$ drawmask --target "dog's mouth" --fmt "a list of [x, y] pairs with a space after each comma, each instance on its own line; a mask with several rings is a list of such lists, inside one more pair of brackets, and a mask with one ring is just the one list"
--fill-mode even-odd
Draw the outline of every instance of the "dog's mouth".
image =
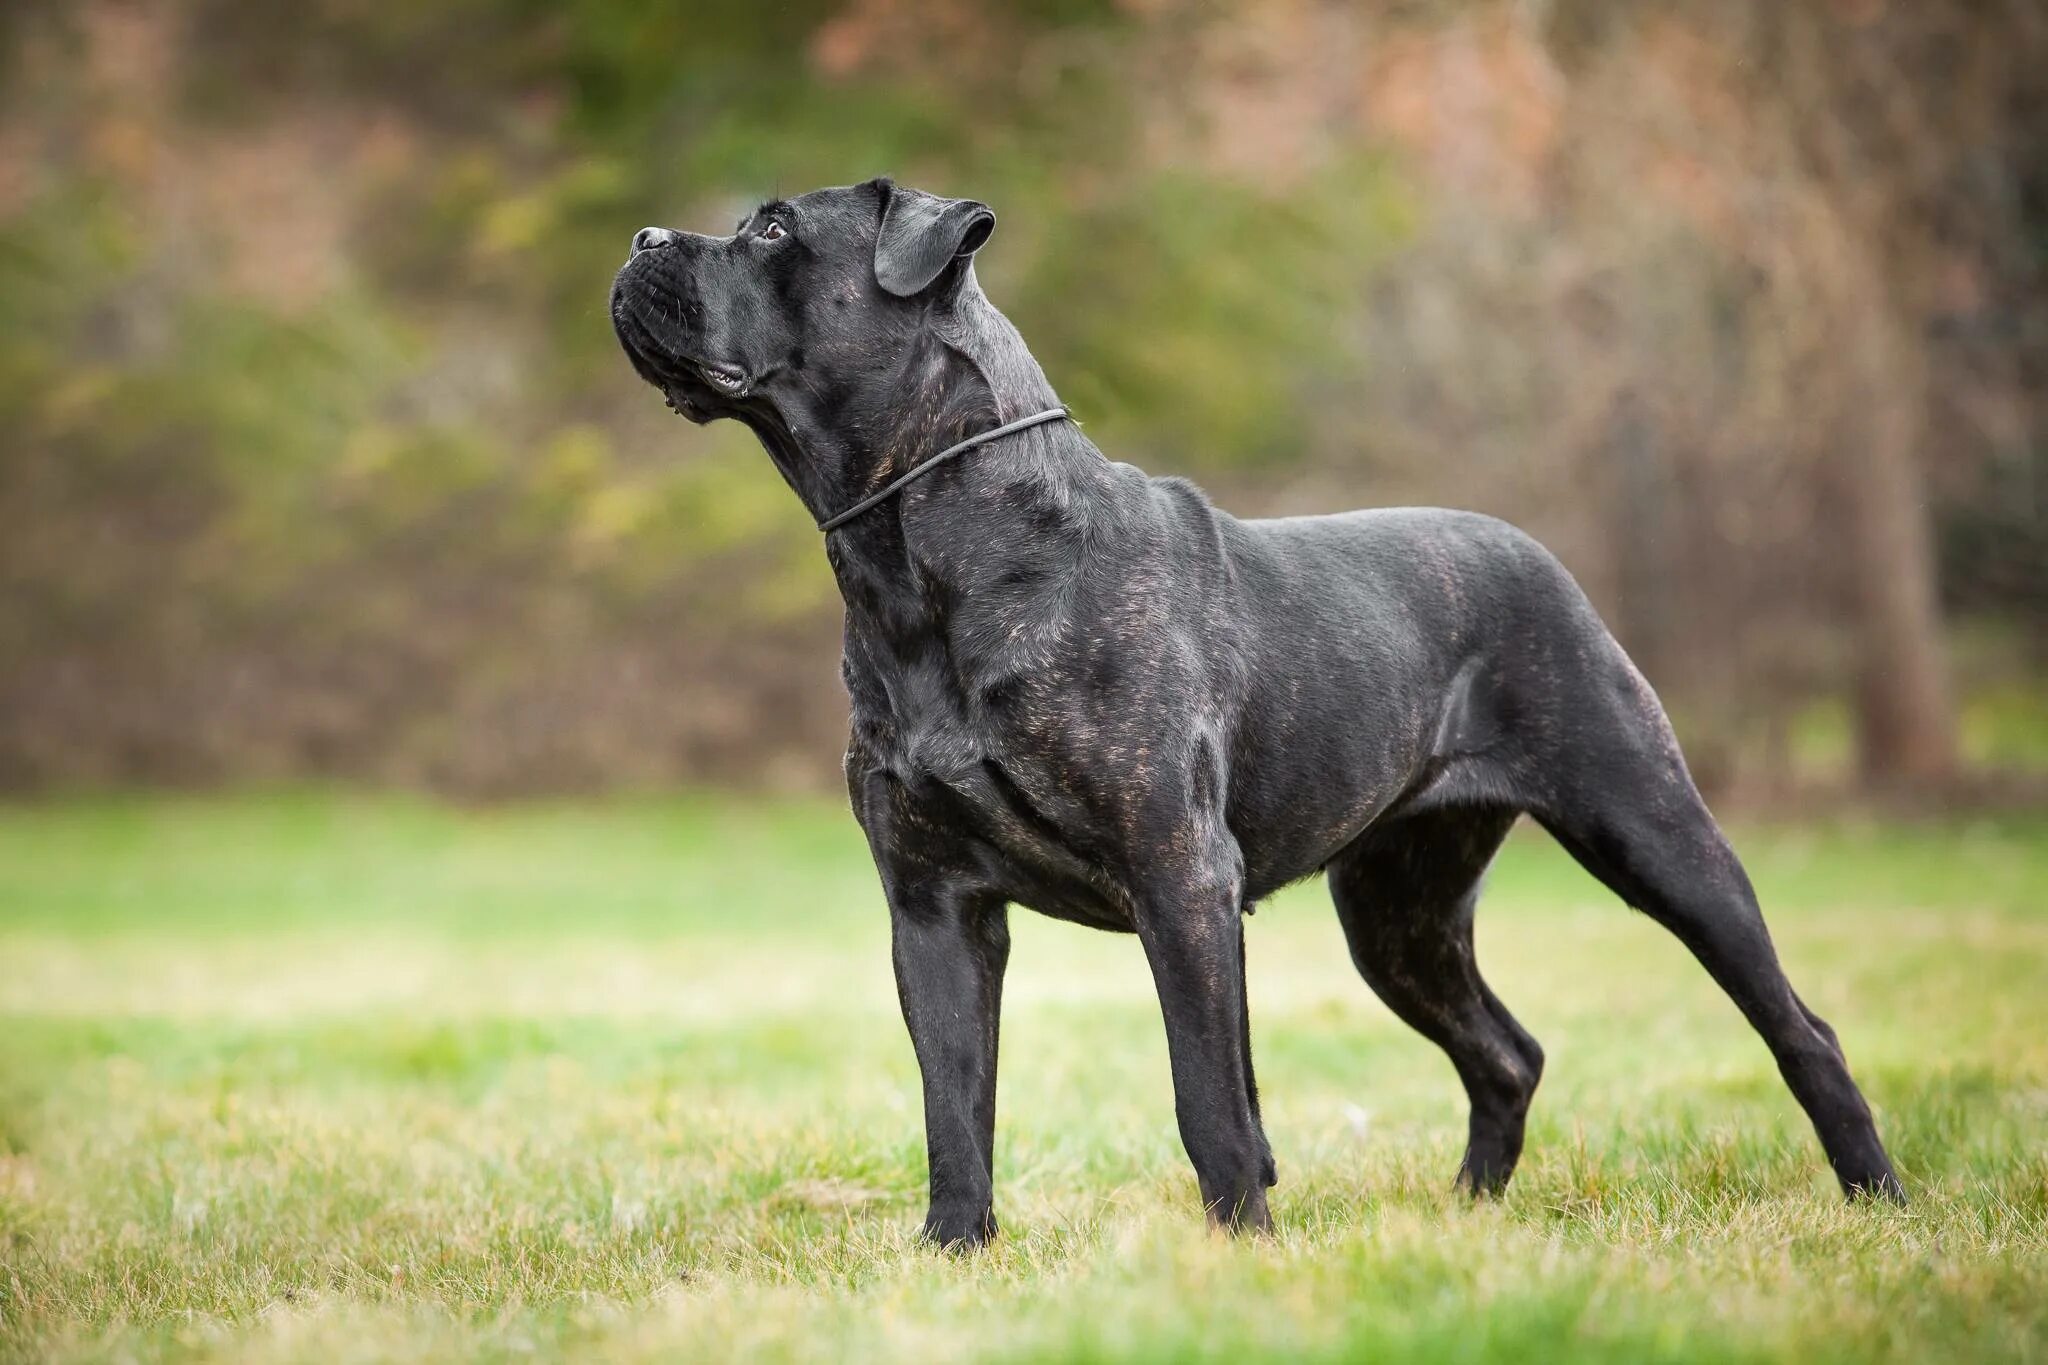
[[716, 391], [735, 398], [746, 396], [750, 386], [746, 374], [736, 366], [707, 362], [698, 362], [695, 367], [705, 382]]
[[734, 364], [694, 359], [677, 351], [646, 322], [625, 298], [615, 298], [613, 313], [616, 333], [640, 376], [662, 392], [671, 410], [700, 424], [722, 414], [715, 411], [719, 399], [744, 400], [753, 390], [753, 380], [744, 369]]
[[645, 367], [657, 375], [655, 382], [664, 395], [668, 407], [679, 415], [702, 424], [718, 415], [707, 406], [714, 396], [738, 400], [748, 396], [752, 386], [745, 373], [737, 367], [709, 362], [678, 361], [671, 364], [651, 364]]

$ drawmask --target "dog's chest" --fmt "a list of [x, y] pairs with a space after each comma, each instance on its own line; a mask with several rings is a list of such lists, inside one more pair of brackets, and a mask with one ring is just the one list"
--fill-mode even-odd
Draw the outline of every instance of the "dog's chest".
[[900, 793], [898, 800], [914, 826], [935, 841], [969, 836], [992, 841], [1015, 853], [1031, 853], [1046, 831], [1026, 829], [1018, 820], [1020, 769], [1029, 783], [1037, 766], [985, 723], [974, 723], [958, 706], [930, 705], [913, 709], [895, 708], [885, 717], [863, 716], [857, 707], [853, 721], [859, 746], [867, 751], [868, 762]]
[[1128, 916], [1084, 825], [1058, 793], [1058, 762], [1035, 736], [969, 713], [958, 701], [927, 693], [924, 706], [902, 705], [906, 689], [898, 688], [898, 704], [881, 713], [855, 699], [852, 761], [864, 767], [857, 783], [881, 809], [879, 853], [915, 864], [970, 867], [991, 880], [1011, 899], [1054, 916], [1107, 927], [1128, 927]]

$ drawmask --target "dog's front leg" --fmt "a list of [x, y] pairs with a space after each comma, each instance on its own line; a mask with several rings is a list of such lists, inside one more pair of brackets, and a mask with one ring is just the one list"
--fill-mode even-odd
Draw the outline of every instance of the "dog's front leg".
[[922, 1074], [931, 1206], [922, 1232], [931, 1241], [947, 1247], [982, 1244], [997, 1231], [992, 1206], [992, 1160], [1000, 997], [1009, 946], [1006, 905], [998, 896], [946, 886], [899, 891], [891, 896], [893, 959], [902, 1009]]
[[1271, 1161], [1247, 1090], [1248, 1049], [1238, 897], [1235, 887], [1210, 885], [1167, 896], [1148, 896], [1137, 917], [1137, 928], [1155, 979], [1167, 1031], [1179, 1131], [1198, 1178], [1202, 1199], [1211, 1224], [1236, 1232], [1270, 1232], [1265, 1173]]

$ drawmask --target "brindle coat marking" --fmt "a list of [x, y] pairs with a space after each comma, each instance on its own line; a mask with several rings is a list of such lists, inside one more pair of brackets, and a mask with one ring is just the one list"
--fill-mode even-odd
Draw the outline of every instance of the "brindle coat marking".
[[[825, 548], [845, 601], [844, 674], [853, 706], [845, 773], [890, 905], [899, 996], [923, 1075], [932, 1204], [924, 1231], [941, 1244], [981, 1242], [993, 1233], [991, 1169], [999, 1007], [1011, 901], [1090, 926], [1137, 933], [1155, 978], [1168, 1036], [1179, 1126], [1212, 1221], [1264, 1230], [1275, 1166], [1261, 1126], [1249, 1046], [1240, 916], [1277, 887], [1325, 869], [1357, 969], [1397, 1014], [1447, 1051], [1471, 1098], [1470, 1135], [1458, 1180], [1476, 1193], [1502, 1188], [1515, 1165], [1543, 1054], [1479, 976], [1471, 925], [1480, 876], [1519, 812], [1534, 816], [1594, 875], [1683, 940], [1764, 1037], [1848, 1193], [1902, 1194], [1832, 1030], [1802, 1004], [1782, 973], [1745, 873], [1698, 796], [1657, 700], [1558, 561], [1518, 530], [1480, 515], [1420, 508], [1248, 522], [1215, 509], [1195, 486], [1108, 461], [1074, 424], [1055, 421], [952, 460], [828, 537]], [[876, 182], [762, 206], [726, 238], [644, 229], [612, 290], [613, 322], [633, 364], [687, 418], [747, 423], [814, 518], [824, 519], [950, 443], [1059, 402], [1019, 335], [978, 289], [971, 260], [995, 226], [987, 207]]]

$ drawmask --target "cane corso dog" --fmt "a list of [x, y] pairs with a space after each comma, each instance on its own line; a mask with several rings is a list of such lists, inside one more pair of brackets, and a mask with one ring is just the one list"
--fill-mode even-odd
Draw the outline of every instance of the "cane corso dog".
[[1476, 1194], [1501, 1190], [1515, 1166], [1544, 1054], [1479, 975], [1472, 941], [1480, 877], [1519, 814], [1534, 817], [1593, 875], [1682, 940], [1763, 1037], [1848, 1195], [1904, 1196], [1835, 1035], [1787, 983], [1745, 872], [1697, 792], [1658, 700], [1561, 564], [1527, 535], [1484, 515], [1424, 508], [1243, 521], [1215, 508], [1195, 485], [1108, 460], [1067, 415], [1019, 334], [978, 287], [973, 262], [996, 224], [984, 203], [935, 196], [879, 180], [764, 204], [722, 237], [649, 227], [637, 233], [610, 296], [613, 325], [636, 371], [692, 422], [732, 417], [749, 427], [819, 526], [845, 604], [843, 673], [853, 715], [844, 773], [889, 903], [899, 998], [921, 1071], [931, 1193], [925, 1235], [947, 1246], [992, 1236], [992, 1142], [1008, 905], [1138, 937], [1155, 982], [1169, 1044], [1178, 1126], [1211, 1221], [1235, 1230], [1267, 1230], [1275, 1165], [1261, 1122], [1247, 1023], [1242, 917], [1277, 888], [1324, 871], [1358, 972], [1396, 1014], [1446, 1052], [1470, 1097], [1469, 1138], [1457, 1181]]

